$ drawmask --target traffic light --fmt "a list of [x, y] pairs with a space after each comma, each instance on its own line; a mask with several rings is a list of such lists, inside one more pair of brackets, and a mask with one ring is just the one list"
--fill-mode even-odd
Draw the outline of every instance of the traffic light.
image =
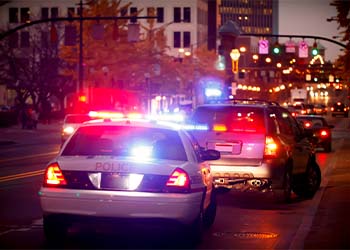
[[281, 49], [279, 44], [280, 43], [276, 42], [273, 47], [273, 54], [278, 55], [281, 53]]
[[312, 56], [317, 56], [319, 52], [318, 47], [317, 49], [317, 44], [318, 43], [314, 42], [311, 52]]

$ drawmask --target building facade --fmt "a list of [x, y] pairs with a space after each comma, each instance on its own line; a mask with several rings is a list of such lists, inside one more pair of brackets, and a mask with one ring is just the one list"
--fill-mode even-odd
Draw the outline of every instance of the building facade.
[[[175, 57], [179, 55], [179, 49], [183, 48], [186, 51], [207, 43], [208, 35], [208, 0], [181, 0], [177, 1], [159, 0], [137, 0], [131, 1], [123, 0], [121, 5], [131, 3], [131, 4], [126, 10], [125, 15], [130, 15], [137, 11], [139, 16], [145, 16], [149, 15], [151, 7], [155, 9], [158, 16], [156, 20], [155, 28], [166, 27], [165, 32], [167, 39], [168, 54]], [[30, 1], [22, 0], [15, 0], [7, 2], [0, 7], [0, 29], [5, 31], [17, 27], [17, 26], [34, 20], [61, 17], [68, 17], [75, 13], [79, 14], [79, 1], [69, 0], [62, 0], [58, 1], [50, 0], [34, 0]], [[29, 33], [24, 29], [17, 33], [17, 37], [12, 37], [14, 46], [22, 48], [29, 46]], [[136, 21], [142, 25], [146, 23], [147, 19], [140, 19]], [[143, 30], [141, 28], [141, 38]]]
[[251, 34], [272, 34], [278, 32], [278, 1], [274, 0], [218, 0], [219, 9], [219, 13], [221, 21], [221, 24], [225, 24], [229, 20], [236, 22], [241, 28], [244, 33]]
[[[165, 28], [165, 32], [167, 47], [166, 53], [175, 58], [180, 58], [185, 56], [186, 52], [190, 52], [198, 46], [207, 44], [208, 40], [208, 0], [180, 0], [176, 1], [160, 0], [136, 0], [132, 1], [122, 0], [119, 6], [128, 6], [119, 14], [122, 16], [128, 16], [137, 13], [139, 17], [151, 15], [151, 10], [155, 10], [157, 17], [154, 23], [154, 29]], [[6, 1], [0, 4], [0, 30], [5, 31], [13, 29], [24, 24], [43, 19], [79, 16], [80, 12], [80, 3], [84, 9], [88, 7], [84, 4], [89, 1], [62, 0], [58, 1], [52, 0], [15, 0], [11, 1]], [[40, 24], [41, 29], [33, 29], [37, 24], [19, 30], [8, 37], [10, 47], [16, 49], [18, 57], [23, 57], [28, 54], [25, 50], [30, 50], [34, 42], [42, 48], [50, 50], [60, 50], [60, 43], [69, 43], [67, 25], [63, 22], [47, 23]], [[138, 19], [134, 20], [130, 19], [128, 23], [136, 23], [140, 24], [140, 31], [139, 38], [144, 39], [147, 31], [141, 27], [147, 26], [147, 19]], [[73, 38], [74, 42], [78, 42], [79, 29]], [[77, 85], [77, 91], [85, 87]], [[77, 50], [76, 57], [80, 56]], [[57, 44], [52, 42], [57, 40]]]

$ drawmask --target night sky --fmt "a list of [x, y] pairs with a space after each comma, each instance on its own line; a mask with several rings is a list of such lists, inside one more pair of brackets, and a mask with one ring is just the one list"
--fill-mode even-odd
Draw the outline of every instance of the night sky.
[[[338, 36], [340, 32], [337, 28], [339, 24], [335, 21], [329, 22], [325, 19], [338, 15], [335, 7], [329, 5], [332, 0], [279, 0], [279, 34], [311, 35], [325, 37], [332, 39], [333, 36]], [[326, 49], [325, 59], [333, 62], [341, 52], [339, 46], [326, 41], [319, 41]], [[315, 40], [306, 40], [309, 44], [313, 44]], [[297, 42], [301, 40], [298, 38]], [[281, 38], [280, 41], [284, 41]], [[338, 39], [339, 42], [343, 43]]]

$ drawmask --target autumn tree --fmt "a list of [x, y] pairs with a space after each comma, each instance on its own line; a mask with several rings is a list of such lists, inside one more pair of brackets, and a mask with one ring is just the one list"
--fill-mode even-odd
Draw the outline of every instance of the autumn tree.
[[[144, 74], [147, 72], [153, 72], [153, 68], [155, 63], [164, 58], [164, 49], [161, 47], [165, 44], [156, 43], [161, 41], [158, 34], [163, 31], [160, 29], [154, 30], [151, 24], [145, 30], [141, 30], [142, 36], [140, 42], [132, 42], [128, 41], [128, 19], [119, 19], [115, 21], [111, 20], [106, 20], [88, 21], [84, 22], [83, 38], [84, 64], [85, 81], [89, 86], [96, 87], [104, 87], [135, 88], [139, 89], [145, 78]], [[101, 0], [92, 2], [84, 9], [84, 16], [88, 17], [109, 16], [114, 16], [118, 17], [126, 15], [126, 11], [131, 3], [121, 5], [121, 1], [113, 1]], [[75, 65], [78, 63], [78, 43], [74, 46], [63, 46], [60, 55], [68, 64], [74, 66], [65, 69], [64, 74], [72, 76], [77, 81], [77, 73]], [[78, 30], [78, 24], [69, 24], [75, 25]], [[141, 13], [142, 9], [136, 13]]]
[[46, 103], [53, 96], [58, 97], [63, 104], [63, 99], [67, 92], [70, 92], [70, 86], [65, 79], [59, 76], [58, 68], [62, 65], [57, 55], [57, 40], [51, 43], [49, 34], [50, 24], [39, 24], [22, 30], [1, 41], [0, 46], [0, 81], [7, 84], [7, 89], [14, 90], [16, 94], [16, 104], [19, 108], [23, 108], [26, 103], [31, 103], [38, 109], [42, 103]]
[[[155, 25], [155, 19], [149, 19], [140, 25], [140, 40], [137, 42], [128, 42], [128, 19], [119, 19], [115, 21], [111, 20], [101, 20], [85, 21], [83, 33], [84, 82], [85, 86], [100, 87], [111, 87], [145, 91], [147, 87], [145, 83], [145, 75], [147, 74], [151, 79], [155, 91], [159, 93], [188, 93], [189, 86], [195, 81], [195, 75], [221, 74], [215, 70], [214, 64], [217, 58], [215, 51], [208, 51], [203, 48], [197, 49], [193, 49], [191, 57], [187, 58], [181, 63], [174, 62], [174, 58], [168, 55], [167, 39], [164, 32], [169, 24], [165, 24], [159, 27]], [[92, 1], [84, 8], [83, 17], [114, 16], [119, 17], [127, 15], [127, 9], [132, 3], [123, 4], [119, 1], [97, 0], [99, 1]], [[77, 70], [79, 48], [77, 43], [73, 46], [63, 46], [60, 55], [71, 67], [64, 70], [64, 74], [78, 80]], [[156, 16], [155, 8], [148, 8], [147, 16]], [[79, 30], [79, 25], [76, 21], [71, 23], [67, 22], [68, 25], [75, 25], [76, 29]], [[139, 15], [144, 9], [140, 9], [135, 15]], [[100, 34], [96, 35], [98, 26]]]
[[341, 40], [346, 43], [346, 46], [345, 53], [338, 58], [336, 62], [336, 67], [340, 70], [342, 74], [344, 79], [350, 79], [350, 21], [349, 17], [350, 13], [350, 1], [346, 0], [334, 0], [330, 3], [333, 7], [334, 5], [337, 10], [337, 14], [336, 21], [338, 22], [339, 26], [338, 25], [338, 30], [340, 30], [340, 34], [342, 35], [342, 39]]

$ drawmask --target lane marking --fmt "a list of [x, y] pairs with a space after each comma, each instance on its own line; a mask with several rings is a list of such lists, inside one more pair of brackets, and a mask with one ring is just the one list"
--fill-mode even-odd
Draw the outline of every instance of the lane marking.
[[53, 151], [49, 152], [40, 154], [29, 155], [20, 157], [14, 157], [0, 160], [0, 163], [4, 163], [13, 161], [29, 159], [38, 157], [45, 156], [55, 155], [59, 153], [59, 151]]
[[42, 170], [38, 170], [27, 172], [17, 174], [6, 176], [4, 176], [0, 177], [0, 183], [14, 180], [19, 179], [31, 177], [40, 175], [44, 174], [45, 170], [44, 169]]
[[42, 229], [43, 227], [43, 218], [32, 221], [31, 225], [18, 225], [4, 226], [9, 228], [11, 228], [2, 232], [0, 232], [0, 237], [13, 232], [24, 232], [33, 230], [38, 229]]

